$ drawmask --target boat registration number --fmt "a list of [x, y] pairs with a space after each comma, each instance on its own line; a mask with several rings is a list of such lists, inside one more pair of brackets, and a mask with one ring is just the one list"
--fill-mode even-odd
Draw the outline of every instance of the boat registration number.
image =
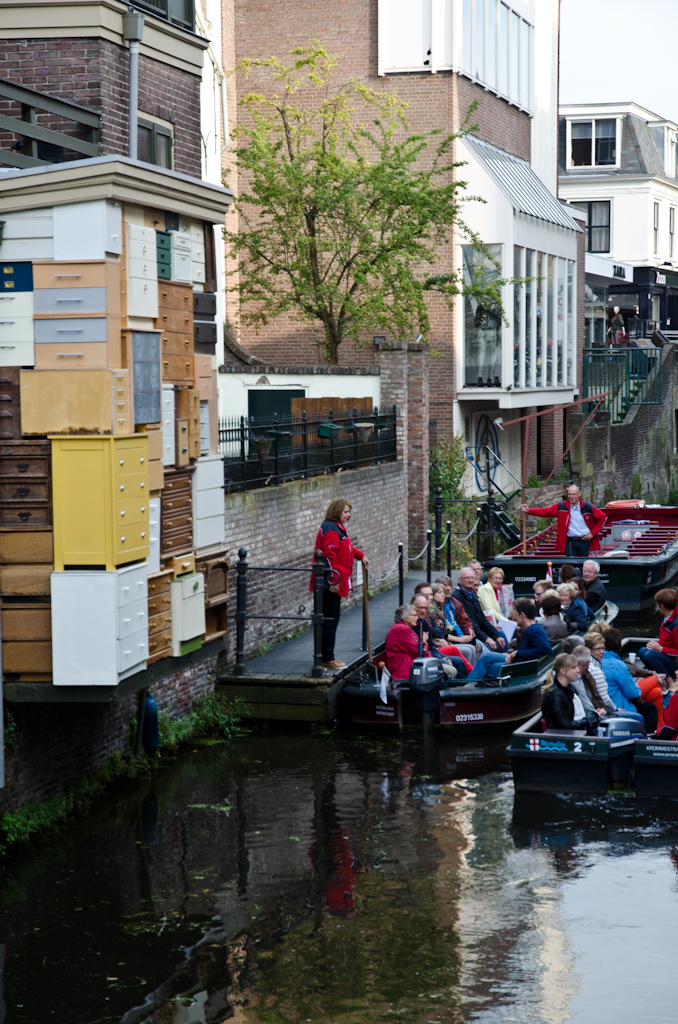
[[464, 714], [457, 714], [454, 719], [458, 722], [473, 721], [481, 721], [485, 719], [483, 713], [468, 713]]

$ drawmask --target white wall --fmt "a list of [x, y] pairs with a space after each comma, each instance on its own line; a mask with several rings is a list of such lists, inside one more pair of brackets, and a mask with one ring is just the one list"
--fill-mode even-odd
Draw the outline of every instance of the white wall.
[[558, 0], [538, 0], [536, 6], [533, 38], [534, 42], [533, 116], [531, 134], [531, 163], [535, 172], [555, 196], [557, 194], [558, 104]]
[[248, 390], [278, 388], [282, 390], [297, 390], [304, 389], [307, 398], [320, 398], [325, 396], [343, 398], [356, 398], [371, 397], [373, 406], [379, 407], [381, 398], [379, 374], [360, 375], [352, 374], [287, 374], [219, 373], [218, 378], [219, 400], [219, 417], [248, 416]]

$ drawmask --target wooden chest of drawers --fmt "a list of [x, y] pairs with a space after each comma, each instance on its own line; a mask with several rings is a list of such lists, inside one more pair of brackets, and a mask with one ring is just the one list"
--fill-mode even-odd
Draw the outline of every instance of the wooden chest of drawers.
[[161, 559], [189, 550], [193, 545], [192, 501], [191, 470], [175, 471], [166, 471], [164, 486], [161, 499]]
[[76, 434], [129, 434], [132, 430], [130, 415], [129, 370], [74, 369], [66, 368], [59, 370], [21, 370], [20, 383], [22, 410], [22, 431], [24, 435], [44, 435], [53, 433]]
[[0, 526], [23, 529], [27, 526], [49, 526], [52, 521], [50, 479], [51, 447], [48, 441], [15, 440], [0, 442]]
[[0, 589], [2, 593], [1, 617], [3, 674], [5, 679], [11, 678], [26, 681], [44, 681], [52, 678], [50, 586], [53, 556], [52, 533], [47, 530], [18, 530], [0, 530]]
[[170, 584], [173, 577], [173, 571], [169, 570], [154, 574], [148, 577], [148, 595], [149, 651], [148, 664], [152, 663], [172, 655], [171, 625], [171, 595]]
[[155, 326], [161, 330], [160, 345], [162, 376], [164, 381], [190, 385], [194, 378], [193, 356], [194, 352], [193, 327], [193, 288], [178, 284], [170, 284], [160, 280], [158, 287], [159, 308]]
[[19, 367], [13, 367], [1, 366], [0, 371], [0, 441], [21, 439]]

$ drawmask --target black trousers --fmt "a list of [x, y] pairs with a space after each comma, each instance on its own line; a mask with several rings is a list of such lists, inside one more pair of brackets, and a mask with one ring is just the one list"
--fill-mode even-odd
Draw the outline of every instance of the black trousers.
[[590, 541], [587, 541], [570, 537], [567, 539], [565, 557], [581, 557], [588, 558], [589, 555]]
[[326, 589], [323, 592], [323, 613], [324, 619], [322, 629], [322, 662], [330, 662], [335, 658], [334, 650], [336, 633], [340, 616], [340, 606], [341, 598], [339, 594]]

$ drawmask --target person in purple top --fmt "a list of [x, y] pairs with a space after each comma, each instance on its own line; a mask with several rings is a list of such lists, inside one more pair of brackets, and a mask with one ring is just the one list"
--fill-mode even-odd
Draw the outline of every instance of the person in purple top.
[[531, 599], [521, 598], [513, 605], [512, 616], [519, 628], [524, 630], [521, 642], [517, 650], [506, 654], [495, 652], [485, 653], [481, 655], [467, 679], [469, 681], [476, 679], [491, 678], [499, 676], [502, 666], [510, 663], [536, 659], [553, 654], [546, 630], [536, 622], [537, 612], [535, 603]]

